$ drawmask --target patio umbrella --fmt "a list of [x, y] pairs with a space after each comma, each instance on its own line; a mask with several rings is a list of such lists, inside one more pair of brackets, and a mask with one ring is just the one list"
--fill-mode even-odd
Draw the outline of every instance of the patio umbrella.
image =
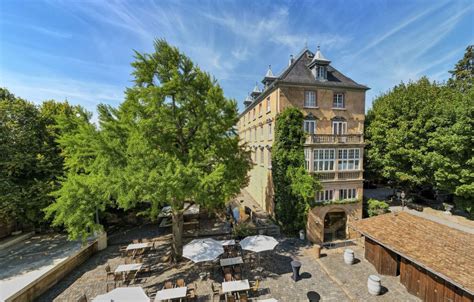
[[206, 238], [204, 239], [196, 239], [187, 244], [183, 248], [183, 257], [187, 258], [191, 260], [196, 263], [201, 262], [210, 261], [214, 260], [222, 254], [225, 253], [221, 242], [210, 238]]
[[111, 302], [109, 301], [120, 302], [126, 302], [130, 301], [143, 302], [150, 302], [150, 298], [147, 296], [142, 287], [121, 287], [113, 290], [108, 293], [101, 295], [99, 295], [91, 301], [96, 302], [100, 302], [104, 301]]
[[264, 251], [273, 250], [275, 247], [279, 242], [274, 238], [270, 236], [260, 235], [257, 235], [253, 236], [249, 236], [240, 241], [240, 245], [242, 249], [252, 251], [258, 253], [258, 263], [260, 263], [260, 258], [259, 260], [260, 255], [259, 253]]

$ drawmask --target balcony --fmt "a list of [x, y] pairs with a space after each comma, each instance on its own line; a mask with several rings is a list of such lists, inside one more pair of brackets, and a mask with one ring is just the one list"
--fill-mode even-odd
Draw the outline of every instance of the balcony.
[[321, 172], [323, 171], [317, 171], [319, 172], [314, 172], [314, 173], [318, 179], [322, 182], [328, 181], [347, 180], [363, 180], [363, 172], [361, 171], [327, 171]]
[[306, 139], [306, 144], [361, 144], [364, 142], [363, 135], [361, 134], [347, 134], [343, 135], [323, 134], [310, 134]]

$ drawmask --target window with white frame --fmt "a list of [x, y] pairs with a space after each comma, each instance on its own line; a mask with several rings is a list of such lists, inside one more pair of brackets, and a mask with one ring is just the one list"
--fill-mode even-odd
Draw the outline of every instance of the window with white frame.
[[345, 97], [344, 93], [336, 92], [333, 96], [333, 108], [345, 108], [345, 102], [344, 97]]
[[333, 135], [342, 135], [346, 134], [347, 130], [347, 122], [337, 120], [339, 121], [333, 121], [332, 123]]
[[357, 191], [355, 188], [351, 188], [349, 189], [339, 189], [339, 200], [353, 199], [357, 199]]
[[328, 201], [332, 201], [334, 198], [334, 190], [325, 190], [317, 192], [316, 193], [316, 201], [319, 202]]
[[304, 149], [305, 161], [305, 168], [308, 172], [310, 168], [309, 164], [310, 158], [310, 149], [306, 148]]
[[344, 171], [347, 170], [359, 170], [360, 164], [360, 149], [356, 148], [352, 149], [339, 149], [338, 152], [338, 170]]
[[315, 134], [316, 126], [316, 121], [314, 120], [304, 120], [304, 132], [308, 133], [309, 134]]
[[318, 66], [317, 69], [316, 75], [317, 79], [326, 79], [327, 77], [327, 70], [325, 66]]
[[264, 148], [261, 148], [260, 151], [260, 164], [263, 165], [264, 165]]
[[313, 151], [314, 163], [313, 170], [316, 171], [334, 171], [335, 165], [335, 149], [314, 149]]
[[268, 139], [272, 139], [272, 123], [268, 123]]
[[271, 154], [271, 149], [268, 149], [267, 154], [268, 152], [268, 168], [270, 169], [272, 167]]
[[267, 109], [266, 107], [267, 112], [270, 112], [271, 110], [271, 101], [269, 96], [267, 99], [266, 105]]
[[315, 91], [305, 91], [304, 107], [310, 107], [308, 108], [317, 107], [316, 99], [316, 95]]

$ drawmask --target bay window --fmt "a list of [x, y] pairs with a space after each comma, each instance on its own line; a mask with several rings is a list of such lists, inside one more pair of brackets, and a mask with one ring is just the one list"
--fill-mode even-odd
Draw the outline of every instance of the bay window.
[[335, 165], [335, 150], [333, 149], [314, 149], [313, 153], [314, 159], [314, 171], [334, 171]]
[[338, 170], [342, 171], [353, 170], [359, 170], [360, 166], [360, 149], [356, 148], [354, 149], [339, 149], [338, 152]]
[[351, 188], [349, 189], [339, 189], [339, 200], [353, 199], [357, 199], [357, 191], [355, 188]]

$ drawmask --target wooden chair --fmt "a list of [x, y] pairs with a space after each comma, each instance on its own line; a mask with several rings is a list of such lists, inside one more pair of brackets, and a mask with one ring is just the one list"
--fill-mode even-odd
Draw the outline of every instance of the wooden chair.
[[242, 280], [241, 275], [242, 274], [234, 274], [234, 279], [237, 280]]
[[134, 239], [133, 241], [133, 245], [134, 244], [140, 243], [139, 239]]
[[164, 284], [164, 289], [169, 289], [173, 288], [173, 285], [171, 281], [166, 281]]
[[235, 273], [241, 273], [242, 271], [240, 265], [235, 265], [233, 269]]
[[224, 277], [225, 282], [232, 281], [232, 275], [230, 273], [226, 273]]
[[226, 296], [226, 301], [229, 302], [235, 302], [235, 297], [231, 294]]
[[258, 293], [260, 282], [258, 278], [256, 281], [252, 281], [248, 282], [250, 283], [250, 290], [253, 295], [256, 295]]
[[109, 279], [109, 277], [112, 277], [113, 280], [114, 272], [112, 272], [109, 264], [106, 264], [105, 269], [107, 275], [106, 276], [106, 281], [110, 280]]
[[188, 301], [195, 301], [197, 297], [196, 298], [195, 289], [189, 289], [187, 290], [186, 299]]
[[224, 274], [231, 274], [232, 273], [232, 269], [229, 267], [224, 267], [223, 270]]
[[177, 279], [176, 283], [176, 287], [185, 287], [185, 283], [184, 279], [180, 278], [181, 279]]
[[242, 302], [248, 302], [248, 297], [247, 293], [239, 293], [239, 301]]
[[126, 257], [128, 253], [127, 248], [127, 246], [120, 246], [119, 251], [121, 255], [121, 257]]

